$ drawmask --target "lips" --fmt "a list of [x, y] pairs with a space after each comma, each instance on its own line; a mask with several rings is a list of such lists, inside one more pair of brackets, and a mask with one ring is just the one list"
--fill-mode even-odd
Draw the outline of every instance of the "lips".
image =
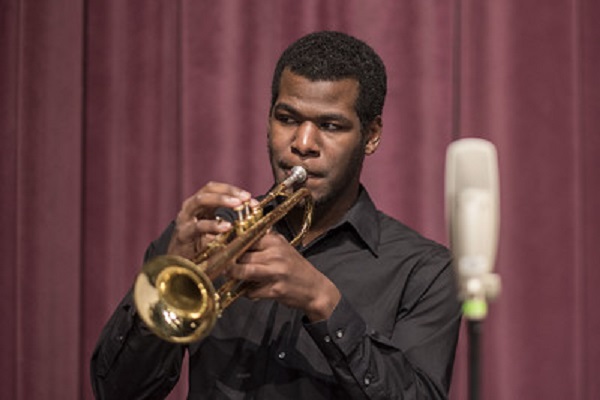
[[306, 170], [307, 174], [307, 180], [313, 178], [311, 179], [316, 179], [324, 177], [324, 174], [321, 173], [317, 171], [315, 171], [305, 165], [301, 164], [303, 163], [293, 164], [283, 163], [279, 163], [279, 168], [283, 170], [284, 172], [286, 177], [290, 175], [291, 174], [291, 170], [293, 167], [298, 165], [302, 167]]

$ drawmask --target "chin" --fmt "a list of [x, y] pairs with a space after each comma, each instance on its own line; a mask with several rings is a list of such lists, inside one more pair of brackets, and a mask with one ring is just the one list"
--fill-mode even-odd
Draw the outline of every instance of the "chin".
[[315, 202], [315, 203], [320, 202], [323, 197], [327, 197], [327, 196], [323, 194], [319, 187], [314, 185], [310, 178], [309, 179], [304, 185], [310, 192], [312, 197]]
[[311, 195], [312, 195], [315, 206], [321, 208], [321, 207], [325, 207], [331, 204], [335, 198], [335, 196], [331, 193], [324, 193], [320, 192], [317, 190], [311, 190]]

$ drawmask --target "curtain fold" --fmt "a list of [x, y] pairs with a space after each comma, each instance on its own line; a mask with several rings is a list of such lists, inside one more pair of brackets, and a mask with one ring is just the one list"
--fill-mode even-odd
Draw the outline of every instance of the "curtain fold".
[[1, 398], [77, 398], [81, 389], [78, 377], [82, 357], [80, 344], [83, 340], [80, 334], [81, 298], [80, 281], [81, 277], [82, 197], [82, 67], [83, 51], [82, 39], [83, 17], [82, 5], [64, 1], [36, 4], [17, 1], [4, 1], [2, 5], [2, 78], [0, 131], [2, 135], [2, 246], [0, 250], [4, 260], [2, 271], [2, 311], [3, 321]]
[[600, 15], [600, 4], [591, 0], [576, 2], [576, 11], [580, 23], [577, 30], [576, 51], [580, 60], [577, 82], [579, 98], [576, 109], [578, 116], [577, 128], [581, 133], [578, 146], [582, 157], [577, 161], [578, 177], [577, 208], [578, 254], [572, 263], [577, 265], [576, 269], [578, 282], [575, 295], [577, 303], [577, 343], [573, 346], [577, 375], [577, 392], [581, 397], [590, 399], [600, 397], [600, 381], [597, 377], [600, 363], [600, 343], [598, 339], [600, 331], [600, 314], [595, 306], [600, 303], [600, 270], [597, 265], [600, 258], [600, 210], [598, 206], [600, 202], [599, 178], [600, 164], [600, 120], [599, 116], [600, 104], [600, 54], [597, 43], [600, 36], [600, 27], [597, 22]]
[[[271, 79], [276, 60], [286, 45], [303, 34], [320, 29], [339, 29], [370, 42], [386, 62], [389, 80], [381, 148], [366, 160], [363, 182], [381, 209], [436, 240], [447, 244], [443, 199], [445, 148], [454, 138], [474, 136], [489, 139], [499, 148], [502, 224], [497, 268], [504, 287], [483, 326], [483, 392], [488, 399], [600, 399], [600, 384], [596, 377], [600, 360], [600, 316], [594, 309], [600, 302], [600, 270], [595, 265], [600, 257], [600, 176], [600, 47], [600, 5], [592, 0], [549, 0], [543, 3], [510, 0], [500, 2], [413, 0], [250, 1], [134, 0], [0, 0], [0, 251], [6, 264], [0, 268], [2, 331], [0, 367], [0, 399], [92, 399], [87, 364], [100, 330], [140, 268], [145, 247], [175, 216], [182, 201], [210, 180], [230, 182], [258, 194], [267, 190], [272, 180], [265, 146]], [[452, 389], [452, 399], [467, 398], [466, 334], [461, 336]], [[169, 399], [185, 399], [185, 376]]]

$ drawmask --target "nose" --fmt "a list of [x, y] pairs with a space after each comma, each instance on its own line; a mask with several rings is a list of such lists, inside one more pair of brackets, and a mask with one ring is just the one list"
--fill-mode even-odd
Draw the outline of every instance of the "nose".
[[304, 121], [296, 130], [294, 138], [292, 142], [292, 152], [304, 158], [309, 157], [318, 157], [320, 153], [319, 148], [319, 129], [312, 121]]

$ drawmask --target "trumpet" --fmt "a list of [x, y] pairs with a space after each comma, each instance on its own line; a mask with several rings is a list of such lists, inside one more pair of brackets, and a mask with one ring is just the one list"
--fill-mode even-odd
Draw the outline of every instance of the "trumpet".
[[[161, 338], [174, 343], [191, 343], [199, 340], [208, 335], [225, 309], [252, 286], [251, 282], [222, 278], [226, 269], [242, 255], [276, 223], [303, 201], [303, 222], [300, 231], [289, 244], [295, 245], [302, 239], [310, 227], [312, 218], [313, 200], [308, 189], [303, 187], [291, 192], [294, 185], [305, 181], [307, 177], [306, 169], [296, 165], [292, 170], [290, 176], [278, 185], [265, 196], [256, 207], [250, 207], [248, 202], [237, 208], [238, 218], [229, 232], [219, 235], [192, 259], [171, 255], [158, 256], [144, 264], [134, 283], [133, 294], [135, 304], [138, 314], [151, 331]], [[269, 213], [264, 214], [264, 207], [277, 198], [285, 199]], [[223, 281], [222, 285], [216, 285], [217, 281]]]

